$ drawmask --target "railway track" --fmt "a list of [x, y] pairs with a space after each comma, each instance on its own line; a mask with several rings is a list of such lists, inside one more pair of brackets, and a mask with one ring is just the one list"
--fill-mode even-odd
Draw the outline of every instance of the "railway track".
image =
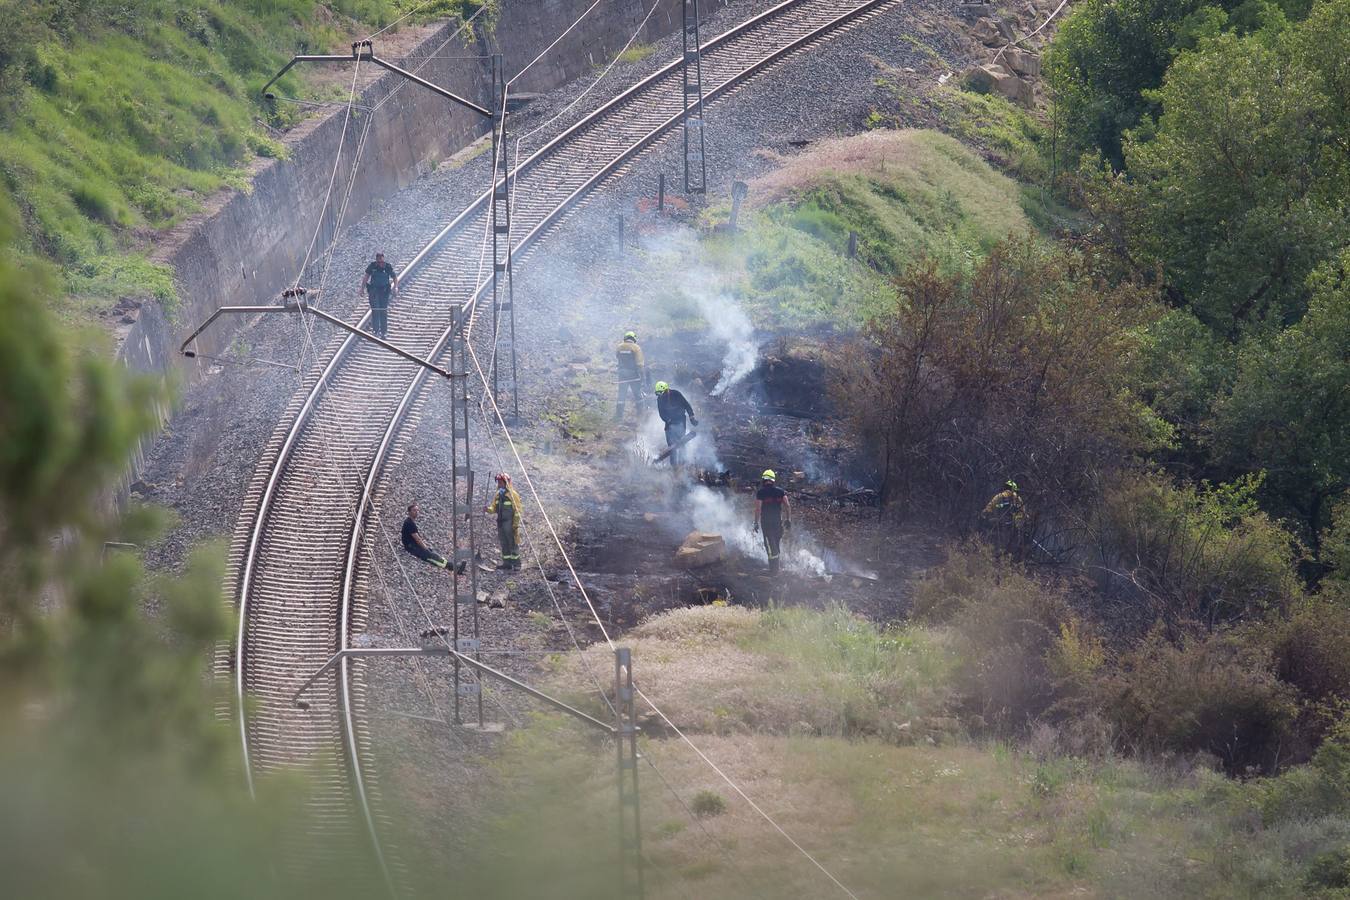
[[[397, 464], [425, 401], [425, 371], [356, 338], [330, 341], [292, 400], [268, 444], [248, 490], [231, 547], [228, 588], [239, 604], [240, 622], [236, 641], [218, 665], [231, 676], [237, 696], [242, 747], [249, 780], [289, 767], [318, 764], [321, 776], [309, 804], [313, 823], [303, 851], [309, 863], [351, 854], [357, 847], [373, 849], [387, 882], [394, 883], [379, 840], [382, 814], [367, 763], [369, 745], [360, 662], [349, 663], [310, 690], [308, 710], [296, 709], [290, 698], [305, 678], [364, 629], [373, 535], [370, 519], [378, 506], [382, 474]], [[675, 129], [683, 112], [678, 61], [638, 83], [533, 152], [516, 167], [513, 239], [518, 257], [591, 190]], [[391, 323], [390, 340], [421, 356], [437, 358], [448, 343], [454, 308], [469, 301], [476, 315], [487, 282], [478, 262], [490, 205], [487, 191], [424, 248], [403, 271], [398, 314]], [[703, 45], [704, 103], [711, 103], [760, 70], [848, 26], [857, 25], [900, 0], [788, 0]]]

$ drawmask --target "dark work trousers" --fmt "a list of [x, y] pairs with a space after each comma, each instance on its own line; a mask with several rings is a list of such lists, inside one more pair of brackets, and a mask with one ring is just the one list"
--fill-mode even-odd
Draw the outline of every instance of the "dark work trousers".
[[390, 291], [378, 291], [371, 289], [369, 293], [369, 300], [372, 313], [370, 332], [381, 338], [387, 338], [388, 310], [390, 295]]
[[[685, 435], [687, 430], [685, 420], [681, 419], [678, 423], [667, 423], [664, 430], [667, 446], [671, 447]], [[679, 465], [683, 452], [683, 448], [671, 451], [670, 462], [672, 466]]]
[[764, 521], [761, 525], [762, 535], [768, 558], [769, 572], [774, 573], [778, 571], [780, 562], [781, 542], [784, 532], [781, 524], [771, 524]]
[[511, 519], [508, 518], [504, 521], [499, 520], [497, 526], [504, 567], [520, 569], [520, 560], [515, 531]]
[[621, 420], [624, 414], [626, 397], [630, 395], [635, 410], [640, 416], [643, 403], [643, 390], [641, 377], [634, 374], [631, 381], [626, 380], [618, 384], [617, 393], [617, 402], [615, 414], [615, 420]]
[[441, 568], [446, 568], [448, 564], [447, 560], [435, 552], [422, 547], [415, 543], [404, 544], [405, 550], [414, 556], [424, 561]]

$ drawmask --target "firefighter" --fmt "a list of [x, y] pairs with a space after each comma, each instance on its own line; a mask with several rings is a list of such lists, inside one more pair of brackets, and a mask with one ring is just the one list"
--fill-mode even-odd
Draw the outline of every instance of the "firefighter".
[[626, 397], [631, 397], [635, 411], [640, 415], [645, 393], [646, 378], [645, 363], [642, 350], [633, 331], [627, 331], [615, 349], [617, 368], [617, 399], [614, 421], [621, 421], [624, 413]]
[[761, 475], [761, 484], [756, 493], [754, 532], [761, 533], [768, 558], [769, 573], [778, 573], [780, 563], [781, 543], [784, 532], [791, 530], [791, 508], [786, 492], [776, 485], [776, 473], [771, 469], [766, 469]]
[[405, 550], [412, 555], [444, 570], [449, 564], [445, 558], [430, 548], [422, 536], [416, 522], [420, 511], [418, 506], [415, 502], [407, 507], [407, 515], [402, 526], [401, 535], [401, 541]]
[[989, 501], [981, 515], [990, 522], [996, 534], [996, 545], [1012, 553], [1016, 553], [1020, 548], [1022, 531], [1025, 519], [1025, 505], [1015, 481], [1007, 480], [1003, 490], [995, 494]]
[[664, 432], [668, 448], [675, 448], [670, 451], [671, 466], [679, 465], [681, 450], [674, 447], [686, 435], [686, 416], [690, 425], [697, 426], [698, 422], [691, 405], [681, 392], [672, 388], [664, 381], [658, 381], [654, 388], [657, 399], [658, 413], [664, 423]]
[[521, 498], [512, 485], [510, 477], [507, 473], [499, 473], [496, 477], [497, 490], [493, 500], [485, 507], [484, 513], [496, 513], [497, 531], [501, 548], [502, 562], [499, 568], [506, 570], [520, 569], [519, 544], [519, 531], [521, 520]]

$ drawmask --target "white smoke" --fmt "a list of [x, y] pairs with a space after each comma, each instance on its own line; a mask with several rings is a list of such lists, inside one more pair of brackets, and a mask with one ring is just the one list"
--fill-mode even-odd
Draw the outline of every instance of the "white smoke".
[[[635, 433], [632, 445], [635, 455], [649, 463], [653, 463], [658, 455], [666, 449], [664, 423], [655, 411], [653, 402], [650, 409], [644, 411]], [[680, 449], [681, 462], [707, 471], [718, 472], [723, 471], [709, 427], [702, 425], [689, 427], [698, 435]], [[655, 465], [669, 466], [669, 460]]]
[[742, 309], [730, 295], [722, 293], [715, 294], [699, 292], [694, 298], [703, 319], [708, 322], [710, 334], [719, 342], [725, 345], [722, 367], [722, 376], [711, 392], [712, 396], [722, 396], [731, 387], [742, 380], [754, 370], [758, 360], [758, 345], [753, 339], [753, 327]]
[[[685, 497], [685, 504], [690, 513], [695, 529], [702, 532], [721, 535], [728, 549], [750, 558], [767, 561], [767, 552], [761, 535], [753, 531], [753, 499], [747, 497], [739, 504], [732, 496], [701, 485], [691, 485]], [[829, 575], [823, 558], [805, 546], [797, 544], [806, 538], [792, 531], [784, 535], [782, 550], [782, 569], [829, 579]]]
[[758, 362], [758, 346], [754, 338], [754, 327], [733, 293], [729, 292], [717, 272], [698, 262], [700, 251], [699, 242], [693, 231], [681, 229], [655, 239], [648, 245], [652, 254], [666, 257], [665, 270], [670, 279], [667, 286], [688, 301], [706, 323], [709, 336], [724, 347], [721, 376], [711, 392], [712, 396], [720, 396], [751, 373]]

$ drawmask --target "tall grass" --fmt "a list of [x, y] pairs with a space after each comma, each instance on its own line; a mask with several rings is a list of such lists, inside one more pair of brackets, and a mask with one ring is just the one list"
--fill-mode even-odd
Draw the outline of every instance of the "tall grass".
[[[738, 290], [765, 320], [798, 327], [828, 320], [855, 325], [878, 313], [895, 294], [886, 280], [924, 257], [938, 257], [948, 269], [964, 269], [1010, 234], [1027, 232], [1031, 224], [1023, 211], [1020, 188], [954, 139], [936, 132], [879, 130], [843, 139], [824, 141], [803, 154], [785, 159], [778, 169], [752, 182], [749, 196], [753, 208], [743, 214], [741, 232], [708, 241], [708, 256], [739, 282]], [[851, 232], [858, 236], [858, 259], [845, 258]]]
[[[203, 198], [221, 187], [243, 183], [242, 167], [255, 156], [278, 156], [285, 152], [266, 129], [294, 121], [289, 107], [279, 112], [263, 108], [258, 89], [292, 53], [328, 50], [395, 17], [397, 6], [388, 0], [275, 0], [187, 0], [132, 0], [114, 5], [74, 0], [38, 0], [13, 11], [25, 37], [18, 52], [0, 56], [0, 83], [7, 97], [0, 108], [0, 188], [14, 199], [26, 225], [20, 246], [64, 267], [69, 292], [100, 298], [129, 292], [169, 299], [168, 274], [135, 255], [147, 234], [173, 226], [201, 208]], [[300, 93], [303, 87], [293, 74], [282, 83], [282, 92]]]

